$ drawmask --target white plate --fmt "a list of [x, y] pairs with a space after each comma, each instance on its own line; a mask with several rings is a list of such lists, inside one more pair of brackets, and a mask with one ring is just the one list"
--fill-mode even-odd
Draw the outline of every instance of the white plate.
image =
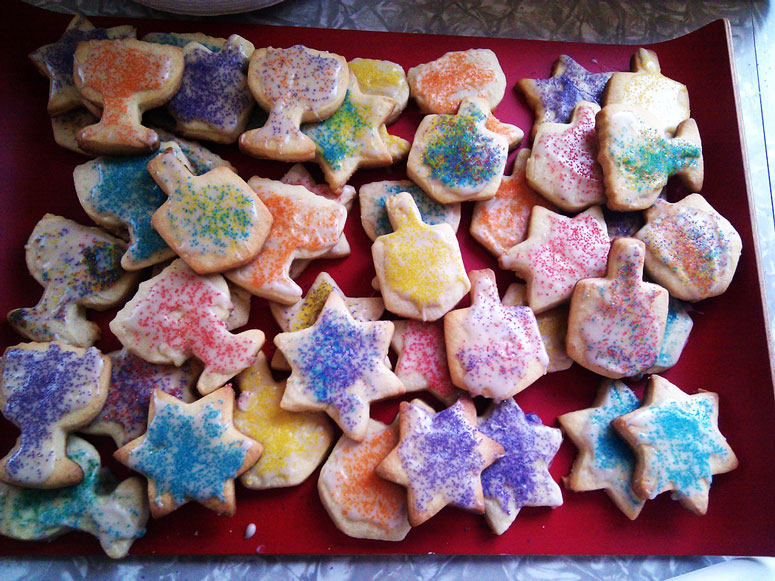
[[139, 3], [149, 7], [173, 13], [199, 16], [243, 13], [280, 3], [283, 0], [135, 0]]

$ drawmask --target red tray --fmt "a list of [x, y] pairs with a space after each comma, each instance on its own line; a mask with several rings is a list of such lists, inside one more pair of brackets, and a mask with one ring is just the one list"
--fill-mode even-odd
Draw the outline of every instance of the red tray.
[[[238, 490], [238, 512], [233, 518], [222, 518], [192, 502], [148, 526], [147, 535], [132, 546], [132, 554], [355, 554], [382, 553], [511, 554], [666, 554], [775, 555], [775, 440], [772, 436], [775, 408], [745, 166], [737, 112], [728, 23], [719, 20], [685, 37], [650, 46], [658, 53], [664, 74], [686, 84], [703, 140], [706, 174], [703, 196], [733, 223], [743, 239], [743, 254], [734, 280], [726, 294], [697, 304], [691, 338], [679, 363], [663, 375], [687, 391], [708, 390], [721, 394], [720, 427], [738, 456], [740, 468], [714, 479], [707, 516], [694, 516], [664, 494], [648, 504], [634, 523], [622, 515], [602, 492], [575, 493], [563, 490], [565, 504], [555, 509], [525, 507], [505, 535], [493, 536], [482, 518], [449, 507], [397, 543], [351, 539], [335, 529], [316, 495], [316, 473], [300, 487], [270, 491]], [[48, 211], [90, 224], [75, 196], [71, 170], [85, 159], [55, 146], [46, 112], [47, 82], [26, 58], [29, 52], [60, 37], [70, 17], [11, 2], [2, 4], [2, 62], [3, 144], [0, 150], [0, 275], [0, 312], [34, 304], [42, 291], [26, 271], [23, 246], [39, 217]], [[210, 22], [140, 21], [94, 18], [96, 25], [134, 24], [140, 35], [152, 31], [202, 31], [218, 37], [238, 33], [260, 46], [288, 46], [299, 43], [345, 55], [389, 59], [408, 67], [435, 59], [450, 49], [491, 48], [498, 56], [510, 86], [496, 113], [501, 120], [518, 125], [529, 135], [533, 115], [513, 86], [520, 77], [546, 78], [557, 55], [567, 53], [591, 71], [626, 70], [635, 47], [448, 36], [256, 26]], [[599, 378], [575, 365], [570, 370], [545, 376], [515, 398], [525, 411], [537, 413], [547, 425], [556, 425], [557, 415], [590, 406]], [[370, 243], [360, 226], [357, 204], [349, 216], [346, 232], [354, 253], [348, 259], [314, 262], [298, 281], [306, 289], [320, 270], [327, 270], [349, 296], [371, 296]], [[96, 539], [74, 532], [50, 543], [19, 542], [0, 537], [0, 554], [76, 554], [100, 552]], [[234, 146], [212, 148], [233, 162], [244, 179], [257, 175], [278, 179], [289, 165], [260, 161], [241, 155]], [[458, 235], [467, 268], [497, 267], [496, 261], [468, 235], [471, 209], [467, 204]], [[267, 353], [277, 329], [264, 300], [254, 299], [250, 326], [263, 328], [268, 336]], [[351, 184], [405, 177], [405, 165], [384, 169], [358, 172]], [[556, 480], [568, 473], [577, 449], [566, 440], [550, 469]], [[410, 139], [421, 117], [412, 103], [392, 131]], [[396, 399], [374, 406], [373, 416], [389, 422], [398, 408]], [[8, 422], [0, 426], [0, 453], [6, 453], [17, 435]], [[4, 320], [0, 325], [0, 348], [21, 341]], [[98, 346], [107, 352], [118, 347], [117, 341], [107, 333]], [[498, 273], [501, 293], [514, 278], [512, 272]], [[246, 541], [242, 536], [248, 523], [256, 524], [257, 533]], [[112, 445], [97, 439], [108, 464]], [[103, 326], [114, 313], [94, 315]]]

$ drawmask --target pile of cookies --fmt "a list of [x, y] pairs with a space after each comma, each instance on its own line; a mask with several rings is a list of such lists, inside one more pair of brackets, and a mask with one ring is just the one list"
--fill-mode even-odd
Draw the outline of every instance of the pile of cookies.
[[[76, 16], [60, 40], [29, 55], [50, 82], [49, 111], [57, 144], [94, 158], [74, 168], [76, 197], [96, 227], [51, 214], [41, 217], [26, 246], [27, 265], [44, 290], [38, 305], [11, 310], [8, 323], [28, 341], [5, 349], [0, 382], [1, 413], [21, 431], [16, 445], [0, 463], [0, 533], [22, 539], [50, 538], [75, 528], [96, 534], [109, 556], [122, 557], [150, 523], [192, 500], [226, 517], [236, 513], [235, 480], [252, 489], [296, 486], [317, 471], [320, 499], [338, 528], [352, 537], [396, 541], [449, 505], [482, 514], [497, 535], [510, 528], [522, 507], [562, 505], [562, 493], [548, 470], [566, 433], [581, 451], [564, 484], [573, 491], [605, 489], [625, 515], [635, 519], [646, 501], [667, 490], [697, 515], [706, 512], [711, 476], [734, 469], [738, 460], [717, 427], [718, 395], [701, 391], [691, 396], [657, 374], [676, 363], [691, 331], [690, 303], [720, 295], [731, 282], [742, 249], [738, 232], [701, 197], [703, 149], [684, 85], [662, 76], [656, 54], [640, 48], [629, 72], [590, 73], [566, 55], [559, 56], [551, 78], [516, 83], [535, 114], [530, 147], [518, 151], [511, 175], [505, 175], [508, 154], [523, 141], [523, 130], [494, 116], [508, 83], [494, 52], [482, 48], [449, 53], [405, 71], [394, 62], [342, 56], [304, 46], [256, 48], [244, 38], [150, 32], [138, 41], [132, 27], [101, 29]], [[347, 183], [360, 167], [388, 167], [406, 160], [407, 179], [367, 183], [357, 192], [363, 229], [372, 241], [374, 295], [349, 298], [324, 271], [306, 291], [294, 280], [316, 258], [346, 258], [352, 250], [343, 230], [357, 191]], [[604, 378], [592, 408], [562, 414], [557, 429], [521, 409], [513, 397], [547, 374], [568, 369], [574, 362]], [[500, 296], [494, 269], [467, 270], [457, 235], [463, 202], [472, 202], [471, 236], [521, 279]], [[254, 176], [244, 182], [232, 165], [189, 138], [236, 145], [248, 156], [294, 164], [280, 181]], [[107, 479], [96, 450], [73, 432], [112, 436], [117, 460], [140, 474], [119, 483]], [[86, 318], [86, 309], [116, 310], [108, 328], [124, 348], [108, 355], [97, 350], [101, 329]], [[388, 132], [411, 98], [424, 116], [411, 142]], [[403, 399], [390, 426], [371, 418], [371, 402], [426, 391], [433, 399]], [[245, 329], [255, 300], [266, 301], [281, 331], [266, 341], [265, 329]], [[672, 175], [691, 193], [673, 204], [660, 195]], [[651, 375], [643, 402], [621, 379]], [[317, 184], [302, 162], [318, 163], [326, 184]], [[144, 123], [167, 118], [168, 130]], [[262, 350], [268, 342], [276, 347], [270, 359]]]

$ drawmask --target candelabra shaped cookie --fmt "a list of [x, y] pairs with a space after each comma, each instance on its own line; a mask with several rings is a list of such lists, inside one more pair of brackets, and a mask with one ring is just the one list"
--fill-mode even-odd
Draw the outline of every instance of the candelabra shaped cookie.
[[169, 150], [147, 162], [148, 172], [168, 197], [164, 203], [152, 216], [151, 224], [182, 259], [198, 274], [221, 272], [242, 266], [253, 260], [262, 248], [272, 225], [272, 215], [250, 186], [234, 172], [225, 167], [218, 167], [200, 176], [195, 175]]
[[269, 211], [273, 220], [268, 236], [260, 252], [246, 265], [226, 273], [228, 279], [254, 295], [285, 304], [294, 304], [302, 297], [302, 290], [290, 277], [290, 268], [294, 260], [321, 257], [338, 243], [342, 235], [348, 211], [339, 203], [314, 194], [302, 186], [290, 185], [274, 180], [252, 177], [248, 183]]
[[130, 477], [118, 483], [110, 472], [101, 466], [99, 453], [92, 445], [78, 437], [71, 437], [68, 441], [66, 451], [69, 458], [80, 466], [84, 474], [83, 481], [73, 486], [50, 490], [22, 488], [0, 483], [0, 534], [20, 540], [48, 540], [73, 530], [83, 531], [97, 537], [104, 552], [111, 558], [117, 559], [125, 557], [133, 542], [144, 535], [149, 512], [144, 482], [138, 477]]
[[398, 357], [395, 368], [395, 373], [403, 383], [407, 392], [427, 390], [448, 406], [454, 403], [462, 393], [453, 385], [448, 366], [443, 321], [425, 322], [413, 320], [394, 320], [395, 329], [391, 344]]
[[518, 152], [510, 176], [504, 175], [493, 199], [475, 202], [470, 228], [471, 235], [493, 255], [499, 257], [504, 254], [512, 247], [525, 239], [533, 206], [540, 205], [556, 211], [556, 207], [545, 198], [532, 189], [526, 178], [526, 166], [531, 150], [523, 149]]
[[645, 501], [636, 494], [631, 484], [635, 465], [635, 457], [627, 443], [621, 438], [611, 424], [612, 420], [638, 408], [642, 402], [626, 384], [618, 380], [605, 379], [599, 386], [596, 397], [591, 407], [557, 416], [560, 426], [578, 449], [578, 454], [568, 475], [563, 478], [564, 485], [571, 490], [579, 492], [603, 489], [616, 506], [629, 518], [633, 520], [640, 514]]
[[[568, 356], [565, 345], [568, 323], [568, 316], [569, 310], [566, 304], [561, 306], [536, 314], [536, 322], [549, 359], [547, 367], [547, 374], [568, 369], [574, 361]], [[503, 295], [502, 302], [503, 306], [527, 306], [527, 290], [526, 285], [519, 283], [511, 283]]]
[[661, 286], [642, 281], [645, 250], [643, 243], [633, 238], [619, 238], [612, 243], [605, 278], [588, 278], [577, 282], [571, 300], [566, 345], [569, 356], [579, 364], [603, 376], [616, 379], [640, 374], [652, 367], [659, 354], [666, 324], [669, 292]]
[[451, 203], [463, 201], [488, 199], [494, 196], [500, 184], [505, 168], [508, 151], [508, 140], [486, 128], [487, 112], [487, 103], [482, 98], [467, 98], [462, 101], [457, 114], [428, 115], [423, 118], [416, 132], [407, 163], [407, 176], [439, 203]]
[[524, 95], [528, 103], [535, 113], [535, 120], [532, 131], [533, 137], [542, 123], [568, 123], [577, 104], [582, 101], [591, 102], [601, 106], [604, 90], [612, 74], [611, 72], [592, 73], [569, 56], [562, 53], [554, 63], [551, 77], [544, 79], [520, 79], [516, 86]]
[[232, 303], [226, 281], [219, 275], [199, 276], [178, 258], [156, 276], [141, 284], [136, 294], [117, 314], [109, 328], [125, 347], [150, 363], [182, 365], [188, 358], [195, 357], [203, 362], [205, 367], [197, 382], [197, 388], [202, 395], [209, 393], [221, 386], [232, 377], [252, 364], [264, 341], [264, 333], [256, 328], [235, 335], [228, 332], [226, 322], [232, 309]]
[[[79, 201], [86, 212], [95, 222], [107, 229], [119, 232], [128, 231], [130, 243], [121, 260], [121, 266], [126, 270], [138, 270], [167, 260], [176, 256], [174, 251], [151, 225], [151, 218], [155, 211], [165, 203], [167, 197], [147, 170], [147, 163], [161, 152], [156, 152], [148, 155], [100, 157], [77, 166], [73, 172], [75, 188]], [[189, 164], [179, 146], [173, 142], [163, 142], [162, 150], [168, 150], [184, 164]]]
[[185, 403], [159, 390], [155, 390], [151, 398], [147, 430], [145, 434], [118, 449], [113, 455], [118, 461], [148, 478], [148, 497], [153, 518], [160, 518], [192, 500], [223, 516], [233, 516], [236, 511], [234, 479], [256, 463], [262, 452], [261, 444], [239, 432], [233, 425], [234, 392], [230, 386], [225, 386], [192, 403]]
[[348, 87], [349, 71], [346, 60], [342, 56], [309, 48], [302, 45], [296, 45], [289, 48], [262, 48], [255, 50], [251, 57], [248, 72], [248, 84], [258, 104], [270, 114], [263, 128], [249, 130], [239, 137], [240, 148], [243, 152], [256, 157], [289, 161], [309, 161], [315, 158], [316, 144], [299, 130], [301, 122], [319, 121], [330, 117], [343, 103]]
[[393, 101], [393, 108], [390, 115], [386, 120], [386, 124], [391, 124], [397, 120], [407, 105], [410, 91], [406, 75], [402, 66], [391, 61], [366, 58], [355, 58], [348, 62], [350, 74], [355, 76], [361, 89], [364, 93], [386, 97]]
[[[379, 320], [385, 309], [383, 300], [379, 297], [347, 297], [332, 277], [327, 272], [321, 272], [315, 279], [304, 297], [292, 306], [274, 302], [269, 303], [270, 311], [282, 332], [293, 332], [308, 328], [314, 324], [323, 308], [330, 294], [335, 293], [341, 296], [348, 310], [355, 320], [363, 322]], [[290, 370], [289, 365], [278, 349], [272, 359], [271, 366], [275, 369]]]
[[738, 461], [735, 454], [718, 428], [719, 398], [716, 393], [701, 391], [691, 396], [660, 376], [652, 375], [641, 407], [612, 421], [613, 426], [632, 448], [637, 458], [632, 484], [637, 495], [644, 499], [652, 499], [662, 492], [672, 491], [672, 497], [695, 514], [702, 515], [707, 512], [710, 486], [714, 475], [729, 472], [737, 467]]
[[494, 272], [489, 269], [468, 272], [472, 283], [471, 296], [471, 306], [449, 312], [444, 316], [444, 333], [451, 378], [454, 384], [474, 395], [487, 397], [499, 402], [511, 397], [524, 389], [545, 374], [549, 360], [532, 309], [520, 306], [504, 306], [500, 301]]
[[605, 273], [610, 244], [602, 211], [599, 206], [594, 206], [570, 219], [540, 206], [535, 206], [532, 211], [528, 235], [524, 241], [514, 246], [499, 258], [499, 263], [502, 268], [513, 270], [527, 282], [527, 303], [537, 314], [569, 301], [577, 281], [591, 277], [600, 277]]
[[214, 51], [198, 42], [192, 42], [185, 45], [183, 52], [185, 66], [180, 88], [167, 104], [167, 108], [176, 122], [176, 132], [186, 137], [210, 140], [221, 143], [234, 143], [245, 129], [255, 103], [247, 81], [248, 62], [254, 50], [253, 43], [237, 35], [232, 35], [219, 50]]
[[448, 224], [429, 225], [424, 223], [411, 195], [405, 192], [386, 199], [386, 207], [394, 232], [377, 238], [371, 248], [378, 282], [387, 309], [400, 316], [427, 321], [437, 320], [457, 304], [470, 288], [458, 242], [454, 232]]
[[407, 488], [409, 521], [412, 526], [419, 526], [448, 505], [481, 514], [485, 511], [481, 472], [505, 454], [503, 446], [482, 433], [477, 427], [476, 409], [471, 398], [461, 397], [456, 403], [438, 413], [419, 399], [408, 402], [401, 402], [399, 410], [399, 442], [376, 468], [378, 475]]
[[389, 427], [370, 418], [366, 437], [358, 443], [343, 434], [320, 471], [318, 490], [322, 503], [338, 529], [351, 537], [390, 541], [402, 541], [411, 529], [408, 518], [406, 491], [400, 486], [376, 475], [376, 467], [398, 443], [399, 431], [397, 418]]
[[688, 304], [670, 295], [668, 306], [668, 311], [665, 329], [658, 357], [654, 365], [644, 373], [648, 374], [659, 373], [675, 365], [678, 361], [686, 345], [694, 323], [689, 313], [690, 308]]
[[389, 321], [361, 322], [352, 318], [340, 294], [331, 292], [317, 320], [312, 326], [298, 331], [281, 333], [275, 336], [274, 341], [290, 364], [292, 369], [281, 403], [282, 408], [291, 411], [326, 411], [348, 437], [361, 442], [365, 436], [368, 428], [370, 402], [405, 393], [404, 385], [385, 364], [394, 325]]
[[480, 432], [504, 446], [505, 456], [484, 470], [481, 475], [485, 507], [485, 517], [492, 530], [499, 535], [506, 531], [514, 521], [522, 507], [555, 507], [563, 504], [561, 490], [550, 474], [549, 468], [562, 442], [562, 435], [559, 429], [543, 425], [539, 417], [531, 413], [525, 414], [513, 399], [509, 398], [497, 404], [493, 403], [478, 423]]
[[726, 291], [735, 273], [742, 249], [742, 242], [740, 236], [728, 220], [722, 216], [699, 194], [691, 194], [673, 204], [661, 199], [656, 200], [653, 206], [645, 212], [646, 224], [634, 235], [646, 245], [645, 267], [648, 273], [657, 282], [668, 289], [673, 297], [693, 302], [720, 295]]
[[92, 40], [79, 44], [74, 54], [74, 78], [77, 89], [94, 107], [101, 110], [101, 117], [98, 124], [84, 128], [77, 137], [78, 144], [84, 150], [97, 154], [140, 154], [155, 151], [159, 146], [159, 139], [156, 132], [142, 125], [142, 114], [145, 110], [163, 105], [175, 94], [180, 85], [184, 66], [182, 50], [177, 47], [144, 42], [133, 39], [118, 40]]
[[597, 160], [598, 148], [597, 135], [595, 129], [595, 116], [600, 110], [599, 106], [591, 102], [581, 101], [575, 107], [569, 124], [546, 122], [539, 126], [534, 139], [532, 151], [526, 165], [527, 180], [534, 189], [563, 210], [570, 212], [577, 212], [596, 204], [604, 204], [606, 200], [604, 190], [602, 170]]
[[392, 101], [385, 97], [365, 94], [360, 89], [355, 75], [350, 75], [345, 99], [340, 108], [324, 121], [302, 125], [301, 131], [314, 142], [316, 150], [315, 159], [322, 169], [326, 180], [334, 192], [340, 191], [359, 167], [382, 167], [393, 163], [393, 156], [384, 141], [380, 129], [384, 129], [385, 123], [393, 107]]
[[605, 94], [604, 105], [615, 104], [634, 105], [646, 109], [660, 121], [656, 127], [667, 136], [673, 134], [681, 123], [690, 117], [689, 95], [686, 86], [661, 74], [661, 69], [657, 54], [651, 50], [640, 48], [631, 58], [631, 72], [615, 72], [612, 76]]
[[30, 59], [42, 75], [50, 79], [49, 96], [47, 108], [50, 116], [58, 116], [82, 106], [83, 99], [75, 85], [73, 77], [73, 57], [79, 42], [90, 40], [101, 40], [126, 38], [135, 36], [135, 29], [131, 26], [121, 26], [110, 28], [95, 28], [92, 23], [80, 15], [76, 15], [70, 22], [65, 31], [58, 41], [41, 47], [29, 54]]
[[106, 401], [99, 413], [90, 424], [78, 430], [83, 433], [111, 436], [118, 448], [140, 436], [145, 431], [147, 424], [149, 401], [154, 390], [159, 389], [183, 401], [191, 402], [196, 399], [194, 389], [200, 369], [193, 361], [187, 361], [181, 367], [150, 363], [125, 349], [108, 354], [112, 364], [110, 384]]
[[368, 237], [373, 241], [378, 237], [393, 232], [385, 203], [387, 198], [402, 192], [407, 192], [412, 196], [424, 223], [431, 225], [443, 223], [448, 223], [456, 233], [460, 222], [461, 208], [459, 203], [443, 204], [435, 201], [420, 188], [409, 180], [390, 180], [364, 184], [358, 191], [362, 225]]
[[665, 137], [658, 129], [658, 119], [644, 110], [628, 105], [617, 105], [605, 106], [596, 117], [596, 127], [599, 143], [598, 160], [602, 168], [608, 208], [621, 211], [643, 210], [651, 206], [656, 200], [671, 176], [678, 175], [685, 188], [691, 192], [701, 191], [704, 175], [704, 164], [700, 136], [694, 119], [688, 119], [680, 124], [674, 138]]
[[44, 288], [43, 295], [35, 307], [14, 309], [8, 313], [9, 324], [20, 334], [34, 341], [48, 341], [55, 340], [81, 347], [92, 346], [100, 336], [100, 327], [86, 319], [85, 308], [105, 310], [122, 302], [134, 288], [138, 274], [125, 272], [119, 265], [127, 244], [97, 228], [86, 227], [63, 217], [47, 214], [36, 224], [25, 246], [25, 258], [30, 273]]
[[95, 348], [83, 349], [56, 342], [46, 343], [24, 343], [5, 349], [0, 386], [0, 404], [4, 416], [20, 429], [20, 434], [15, 445], [7, 455], [0, 460], [0, 480], [15, 485], [33, 488], [54, 488], [72, 485], [82, 481], [83, 470], [65, 454], [67, 434], [89, 423], [101, 409], [106, 399], [110, 376], [111, 361]]
[[333, 439], [333, 427], [326, 414], [319, 412], [290, 412], [281, 408], [280, 404], [286, 385], [285, 381], [274, 381], [265, 354], [259, 353], [255, 363], [236, 377], [234, 382], [241, 392], [234, 413], [234, 425], [240, 432], [263, 444], [263, 453], [258, 462], [239, 477], [242, 484], [250, 489], [262, 489], [294, 486], [306, 480], [322, 461], [329, 450]]

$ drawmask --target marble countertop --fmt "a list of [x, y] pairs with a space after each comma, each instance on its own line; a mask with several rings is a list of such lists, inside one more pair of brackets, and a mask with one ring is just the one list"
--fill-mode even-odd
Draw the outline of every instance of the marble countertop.
[[[678, 37], [721, 17], [731, 22], [737, 79], [752, 190], [769, 332], [775, 319], [775, 207], [773, 203], [772, 176], [775, 165], [775, 100], [770, 98], [775, 70], [775, 20], [768, 1], [667, 1], [643, 3], [635, 0], [580, 0], [573, 2], [557, 0], [509, 0], [440, 2], [432, 0], [341, 0], [337, 1], [289, 0], [242, 15], [217, 16], [219, 20], [276, 25], [519, 38], [597, 43], [645, 44]], [[131, 557], [118, 563], [98, 556], [54, 559], [21, 558], [0, 561], [2, 579], [73, 578], [197, 578], [240, 579], [255, 575], [281, 579], [355, 578], [408, 579], [449, 579], [474, 575], [495, 578], [568, 579], [665, 579], [727, 560], [723, 557], [560, 557], [531, 556], [473, 557], [410, 556], [381, 557], [273, 557], [165, 558]], [[162, 13], [134, 3], [103, 0], [27, 0], [32, 4], [63, 12], [78, 12], [88, 15], [168, 18], [192, 18]]]

